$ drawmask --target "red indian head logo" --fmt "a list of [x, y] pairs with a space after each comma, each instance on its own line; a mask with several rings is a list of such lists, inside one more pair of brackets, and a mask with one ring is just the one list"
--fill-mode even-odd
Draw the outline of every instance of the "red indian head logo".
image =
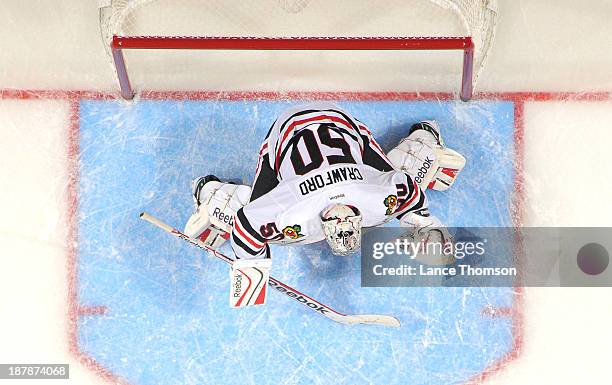
[[387, 208], [385, 215], [389, 215], [393, 214], [397, 206], [397, 196], [395, 195], [390, 195], [385, 198], [383, 203]]
[[301, 228], [301, 226], [296, 224], [297, 225], [289, 226], [285, 227], [282, 231], [282, 232], [285, 236], [286, 237], [293, 239], [297, 239], [304, 236], [302, 235], [304, 234], [300, 234]]

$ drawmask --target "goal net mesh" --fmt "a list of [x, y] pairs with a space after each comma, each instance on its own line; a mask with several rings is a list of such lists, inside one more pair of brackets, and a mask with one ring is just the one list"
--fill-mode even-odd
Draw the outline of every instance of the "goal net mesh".
[[[170, 37], [189, 36], [244, 37], [416, 37], [471, 36], [475, 46], [474, 69], [474, 85], [484, 67], [494, 36], [497, 13], [495, 0], [381, 0], [374, 2], [367, 0], [269, 0], [247, 1], [207, 0], [103, 0], [100, 9], [100, 32], [111, 62], [110, 46], [113, 35], [122, 36], [166, 36]], [[193, 52], [173, 53], [174, 57], [169, 68], [180, 72], [198, 68], [198, 64], [191, 67], [187, 63]], [[449, 69], [433, 60], [423, 60], [423, 64], [447, 77]], [[163, 71], [169, 69], [155, 58], [149, 57], [146, 61], [149, 67], [146, 71]], [[276, 55], [254, 56], [253, 61], [263, 59], [275, 61]], [[381, 60], [394, 61], [397, 56], [382, 53]], [[460, 60], [454, 60], [452, 67], [460, 66]], [[219, 69], [213, 69], [211, 76], [221, 73]], [[135, 65], [128, 56], [129, 65]], [[326, 54], [319, 54], [323, 61]], [[223, 61], [220, 57], [219, 62], [223, 68]], [[378, 55], [370, 52], [368, 56]], [[313, 73], [317, 67], [310, 68]], [[296, 60], [301, 61], [299, 54]]]

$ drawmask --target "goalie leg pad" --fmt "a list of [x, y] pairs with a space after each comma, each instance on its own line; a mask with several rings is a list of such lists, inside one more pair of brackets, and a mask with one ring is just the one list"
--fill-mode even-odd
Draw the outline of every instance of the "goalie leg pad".
[[271, 262], [270, 258], [264, 259], [241, 259], [234, 261], [230, 270], [230, 306], [234, 308], [265, 304], [266, 299], [267, 287], [270, 274]]

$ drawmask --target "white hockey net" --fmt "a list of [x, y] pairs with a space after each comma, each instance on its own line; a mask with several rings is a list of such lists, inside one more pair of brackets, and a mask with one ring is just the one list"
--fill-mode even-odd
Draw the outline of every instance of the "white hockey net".
[[[475, 84], [483, 68], [493, 40], [497, 16], [496, 0], [353, 0], [267, 0], [245, 1], [209, 0], [102, 0], [100, 11], [100, 31], [111, 62], [110, 47], [113, 35], [132, 36], [313, 37], [406, 37], [471, 36], [475, 46], [473, 83]], [[336, 80], [340, 85], [347, 84], [348, 79], [343, 79], [346, 68], [334, 70], [334, 66], [350, 63], [351, 70], [357, 71], [372, 64], [387, 63], [386, 67], [378, 67], [374, 73], [396, 73], [378, 86], [354, 85], [354, 89], [368, 89], [374, 87], [426, 90], [430, 81], [432, 91], [444, 91], [452, 83], [455, 90], [461, 61], [456, 52], [452, 59], [436, 59], [443, 54], [421, 53], [413, 65], [407, 66], [403, 56], [395, 52], [376, 52], [344, 54], [322, 53], [248, 53], [232, 51], [231, 56], [226, 52], [208, 52], [203, 56], [201, 52], [184, 51], [159, 54], [128, 54], [127, 61], [136, 84], [150, 88], [201, 89], [223, 89], [231, 86], [229, 81], [222, 82], [224, 70], [233, 76], [244, 69], [246, 61], [255, 78], [245, 80], [242, 87], [298, 89], [312, 83], [312, 77], [307, 78], [306, 74], [324, 73], [327, 69], [330, 81], [317, 83], [317, 88], [329, 89]], [[195, 82], [192, 75], [199, 70], [202, 76]], [[367, 71], [359, 74], [365, 78], [370, 75]], [[172, 73], [173, 81], [166, 79]]]

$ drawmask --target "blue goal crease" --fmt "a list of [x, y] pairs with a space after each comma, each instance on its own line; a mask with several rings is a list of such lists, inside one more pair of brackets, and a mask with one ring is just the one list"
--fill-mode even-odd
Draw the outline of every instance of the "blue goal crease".
[[[138, 219], [139, 212], [148, 211], [180, 229], [191, 212], [190, 179], [207, 173], [249, 185], [253, 180], [259, 146], [279, 112], [298, 101], [141, 100], [130, 104], [108, 100], [82, 100], [80, 104], [80, 165], [78, 224], [78, 297], [81, 305], [106, 305], [108, 314], [79, 317], [78, 346], [115, 374], [137, 384], [213, 384], [228, 378], [240, 383], [351, 384], [372, 383], [433, 385], [463, 383], [512, 350], [512, 319], [481, 317], [482, 308], [513, 306], [513, 291], [508, 288], [360, 288], [360, 258], [339, 259], [319, 244], [299, 247], [274, 247], [274, 276], [342, 312], [393, 314], [402, 320], [402, 328], [340, 325], [320, 317], [278, 295], [270, 295], [266, 306], [236, 310], [228, 308], [228, 267]], [[436, 118], [447, 145], [465, 155], [468, 163], [452, 190], [428, 193], [432, 213], [449, 226], [512, 226], [510, 210], [514, 176], [514, 119], [512, 102], [482, 101], [475, 103], [429, 101], [341, 101], [337, 103], [367, 125], [386, 152], [405, 136], [409, 127], [417, 121]], [[231, 253], [226, 244], [221, 251]]]

